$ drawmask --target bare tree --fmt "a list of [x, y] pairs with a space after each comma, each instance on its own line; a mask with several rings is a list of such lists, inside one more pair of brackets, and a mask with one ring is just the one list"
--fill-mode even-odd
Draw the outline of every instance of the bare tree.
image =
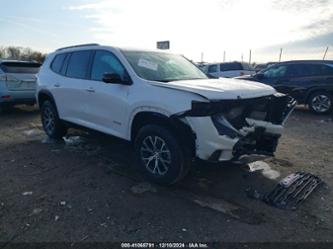
[[8, 47], [0, 47], [0, 58], [6, 59], [21, 60], [32, 61], [36, 61], [41, 63], [45, 60], [46, 54], [42, 53], [38, 51], [35, 51], [30, 48], [27, 48], [10, 46]]

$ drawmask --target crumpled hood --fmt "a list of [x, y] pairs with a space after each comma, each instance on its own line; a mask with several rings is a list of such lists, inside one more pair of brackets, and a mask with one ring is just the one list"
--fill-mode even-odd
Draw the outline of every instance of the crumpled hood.
[[241, 99], [253, 98], [271, 95], [276, 92], [273, 88], [269, 86], [264, 84], [251, 81], [233, 79], [231, 78], [221, 78], [217, 79], [206, 79], [194, 80], [174, 81], [165, 83], [159, 82], [151, 82], [152, 85], [182, 90], [198, 94], [210, 100], [232, 99], [236, 99], [243, 98]]

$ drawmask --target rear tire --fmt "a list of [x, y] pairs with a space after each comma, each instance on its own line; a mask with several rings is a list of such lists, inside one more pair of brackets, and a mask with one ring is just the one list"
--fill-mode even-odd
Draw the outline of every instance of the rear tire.
[[42, 103], [41, 110], [41, 119], [43, 127], [45, 132], [50, 138], [57, 139], [61, 139], [67, 133], [67, 129], [63, 124], [59, 118], [56, 108], [53, 102], [47, 100]]
[[191, 156], [181, 144], [180, 142], [170, 130], [162, 126], [154, 125], [147, 125], [141, 128], [135, 140], [135, 144], [134, 146], [136, 159], [142, 170], [148, 179], [153, 182], [163, 185], [169, 185], [174, 184], [182, 179], [189, 171], [191, 164]]
[[332, 112], [333, 108], [333, 97], [330, 93], [323, 91], [319, 91], [310, 95], [308, 102], [309, 107], [311, 111], [317, 114], [326, 114]]

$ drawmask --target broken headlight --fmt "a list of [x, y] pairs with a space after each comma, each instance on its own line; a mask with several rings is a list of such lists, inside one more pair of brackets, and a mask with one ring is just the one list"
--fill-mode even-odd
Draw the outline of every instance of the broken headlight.
[[232, 138], [235, 138], [239, 136], [240, 135], [239, 133], [230, 123], [224, 116], [221, 112], [220, 114], [216, 114], [211, 117], [214, 125], [220, 135], [226, 135]]

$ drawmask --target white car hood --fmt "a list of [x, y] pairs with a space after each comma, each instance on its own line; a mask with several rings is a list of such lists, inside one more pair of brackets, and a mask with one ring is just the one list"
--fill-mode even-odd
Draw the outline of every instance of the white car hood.
[[267, 85], [251, 81], [241, 80], [229, 78], [221, 78], [217, 79], [205, 79], [195, 80], [173, 81], [165, 83], [159, 82], [151, 82], [151, 84], [158, 86], [187, 91], [198, 94], [210, 100], [232, 99], [236, 99], [243, 98], [241, 99], [253, 98], [271, 95], [277, 92], [273, 88]]

